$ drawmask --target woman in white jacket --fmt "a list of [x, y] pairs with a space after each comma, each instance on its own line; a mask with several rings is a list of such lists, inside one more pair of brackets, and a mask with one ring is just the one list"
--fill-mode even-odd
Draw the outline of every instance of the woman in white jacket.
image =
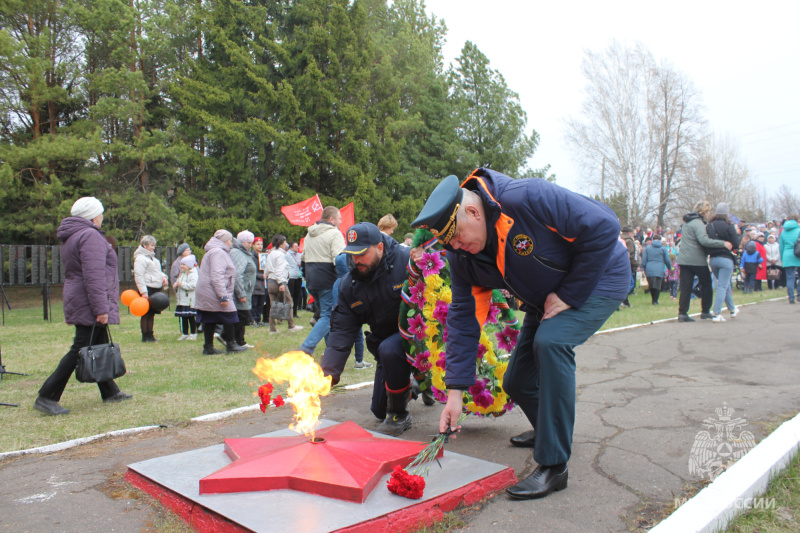
[[[267, 258], [267, 288], [270, 300], [270, 308], [274, 309], [276, 302], [283, 302], [289, 304], [288, 331], [293, 332], [303, 329], [304, 327], [295, 325], [292, 311], [293, 303], [288, 287], [289, 273], [290, 269], [286, 259], [286, 247], [287, 249], [286, 237], [280, 234], [276, 234], [273, 238], [272, 243], [273, 249]], [[270, 315], [269, 320], [270, 330], [270, 334], [277, 333], [276, 319]]]
[[180, 318], [182, 335], [178, 339], [179, 341], [188, 340], [196, 340], [197, 336], [196, 312], [195, 303], [195, 290], [198, 279], [197, 265], [195, 256], [191, 254], [180, 259], [180, 271], [173, 286], [177, 296], [175, 316]]
[[782, 265], [780, 247], [774, 235], [770, 234], [768, 237], [767, 241], [764, 245], [766, 252], [766, 261], [768, 272], [768, 277], [767, 284], [769, 289], [775, 289], [777, 284], [777, 280], [769, 280], [769, 270], [777, 268], [780, 275], [782, 268]]
[[[148, 299], [152, 295], [168, 287], [168, 278], [162, 271], [160, 262], [155, 258], [154, 251], [156, 244], [156, 239], [151, 235], [145, 235], [142, 239], [140, 245], [134, 253], [134, 281], [141, 296]], [[141, 319], [142, 342], [156, 342], [154, 335], [154, 317], [156, 313], [151, 306], [147, 313]]]

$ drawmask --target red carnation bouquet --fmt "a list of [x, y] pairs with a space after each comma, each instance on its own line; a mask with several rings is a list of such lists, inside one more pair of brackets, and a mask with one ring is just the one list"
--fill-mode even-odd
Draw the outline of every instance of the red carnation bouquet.
[[[441, 466], [438, 460], [438, 456], [449, 439], [454, 432], [449, 429], [435, 436], [430, 444], [425, 447], [405, 469], [395, 466], [387, 484], [389, 491], [395, 494], [411, 499], [420, 499], [423, 495], [425, 484], [424, 476], [428, 475], [431, 465], [435, 460]], [[457, 424], [458, 426], [467, 417], [466, 413], [462, 413], [459, 418]]]
[[258, 395], [261, 401], [260, 408], [264, 413], [269, 406], [270, 403], [276, 407], [280, 407], [284, 405], [285, 401], [280, 394], [273, 399], [271, 395], [274, 390], [274, 386], [269, 382], [258, 388]]
[[387, 484], [389, 491], [395, 494], [411, 499], [421, 499], [425, 486], [425, 482], [422, 476], [410, 474], [404, 469], [398, 465], [394, 467], [390, 478]]

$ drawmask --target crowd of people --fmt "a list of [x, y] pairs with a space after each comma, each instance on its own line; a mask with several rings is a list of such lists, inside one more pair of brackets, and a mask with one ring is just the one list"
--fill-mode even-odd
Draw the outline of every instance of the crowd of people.
[[[786, 286], [789, 303], [794, 305], [800, 258], [795, 252], [800, 234], [797, 215], [764, 224], [734, 223], [728, 205], [698, 202], [678, 230], [622, 227], [610, 207], [541, 179], [515, 179], [480, 167], [462, 183], [453, 175], [440, 182], [411, 226], [428, 230], [443, 247], [449, 264], [451, 297], [446, 323], [446, 402], [440, 416], [439, 432], [458, 433], [465, 391], [475, 385], [480, 326], [475, 316], [478, 304], [475, 288], [502, 289], [518, 301], [525, 316], [507, 366], [503, 387], [529, 420], [531, 429], [509, 439], [513, 446], [532, 448], [537, 469], [506, 491], [514, 499], [540, 498], [566, 488], [576, 408], [575, 349], [597, 331], [614, 312], [625, 307], [638, 275], [650, 289], [652, 305], [659, 305], [660, 292], [667, 290], [679, 303], [678, 322], [695, 322], [688, 314], [691, 297], [701, 298], [701, 318], [721, 323], [723, 303], [733, 318], [740, 312], [733, 300], [734, 286], [747, 292]], [[328, 206], [306, 235], [303, 254], [281, 234], [274, 235], [264, 257], [263, 240], [244, 230], [236, 236], [221, 228], [208, 240], [199, 267], [188, 245], [182, 245], [167, 278], [154, 256], [155, 238], [146, 235], [135, 253], [134, 276], [140, 295], [153, 299], [171, 285], [176, 292], [182, 340], [193, 340], [201, 328], [204, 336], [203, 354], [214, 355], [214, 338], [222, 339], [228, 352], [247, 351], [246, 328], [269, 320], [270, 333], [277, 333], [280, 322], [271, 309], [281, 307], [290, 333], [303, 329], [294, 323], [304, 281], [317, 312], [312, 329], [298, 348], [310, 355], [325, 338], [321, 367], [336, 385], [355, 346], [356, 368], [372, 367], [364, 359], [364, 345], [377, 361], [371, 407], [384, 433], [400, 435], [411, 426], [412, 373], [397, 320], [405, 280], [421, 275], [422, 246], [411, 248], [413, 235], [405, 235], [402, 244], [391, 237], [398, 222], [389, 214], [376, 225], [362, 221], [341, 232], [341, 212]], [[95, 198], [81, 198], [59, 228], [66, 274], [64, 306], [67, 323], [77, 327], [72, 347], [42, 387], [34, 407], [51, 416], [69, 412], [58, 404], [81, 347], [107, 339], [106, 330], [94, 326], [119, 323], [116, 255], [101, 231], [103, 207]], [[104, 402], [131, 398], [112, 381], [97, 384]], [[154, 342], [152, 315], [141, 317], [142, 342]]]
[[[659, 305], [660, 292], [669, 292], [672, 300], [679, 299], [679, 322], [694, 322], [688, 313], [691, 298], [701, 298], [701, 319], [708, 319], [714, 322], [726, 322], [721, 310], [724, 304], [732, 318], [740, 313], [733, 300], [734, 291], [739, 290], [744, 294], [786, 287], [789, 304], [795, 304], [800, 260], [793, 252], [800, 232], [797, 215], [790, 215], [780, 222], [750, 223], [732, 217], [727, 203], [719, 203], [713, 211], [709, 202], [702, 201], [696, 204], [691, 212], [684, 216], [682, 226], [676, 231], [670, 228], [623, 227], [619, 238], [628, 248], [631, 271], [630, 293], [634, 292], [637, 276], [640, 281], [640, 287], [650, 294], [652, 305]], [[619, 308], [631, 307], [627, 297]]]

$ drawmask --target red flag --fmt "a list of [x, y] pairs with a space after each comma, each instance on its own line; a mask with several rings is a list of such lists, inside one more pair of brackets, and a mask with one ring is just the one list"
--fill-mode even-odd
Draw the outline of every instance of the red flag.
[[321, 213], [323, 209], [318, 194], [304, 201], [292, 205], [281, 207], [281, 211], [286, 217], [292, 225], [304, 226], [307, 227], [312, 225], [317, 222], [320, 218]]
[[340, 230], [345, 236], [347, 231], [351, 226], [355, 224], [354, 207], [353, 201], [351, 203], [345, 206], [340, 209], [341, 219], [341, 223], [339, 227]]

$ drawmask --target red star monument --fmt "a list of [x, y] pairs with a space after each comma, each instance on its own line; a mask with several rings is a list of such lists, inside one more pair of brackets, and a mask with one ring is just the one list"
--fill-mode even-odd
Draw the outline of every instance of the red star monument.
[[425, 443], [375, 437], [351, 421], [317, 431], [313, 442], [306, 436], [225, 439], [225, 451], [234, 462], [199, 481], [201, 494], [224, 493], [286, 489], [291, 489], [349, 501], [363, 503], [381, 478], [397, 465], [405, 468], [426, 445]]

